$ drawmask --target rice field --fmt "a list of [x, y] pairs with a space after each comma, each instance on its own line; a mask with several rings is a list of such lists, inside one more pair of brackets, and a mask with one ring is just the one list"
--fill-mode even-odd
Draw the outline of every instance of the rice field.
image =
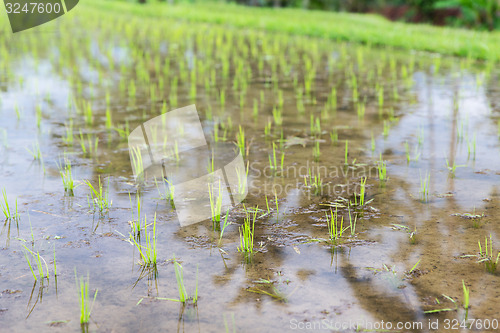
[[[461, 322], [478, 331], [495, 329], [500, 319], [498, 273], [500, 226], [495, 219], [500, 208], [500, 98], [498, 61], [493, 57], [452, 57], [403, 47], [356, 43], [320, 36], [225, 25], [202, 19], [180, 20], [181, 8], [164, 17], [145, 12], [139, 16], [125, 10], [107, 12], [83, 3], [70, 14], [36, 30], [12, 35], [6, 22], [0, 22], [0, 272], [0, 327], [10, 332], [34, 331], [76, 331], [279, 332], [315, 329], [355, 331], [338, 325], [353, 323], [366, 330], [383, 321], [377, 330], [395, 331], [397, 323], [406, 323], [403, 332], [443, 331], [446, 323]], [[163, 179], [147, 179], [139, 185], [133, 171], [143, 164], [141, 153], [129, 152], [128, 134], [152, 117], [195, 103], [205, 135], [211, 146], [230, 145], [243, 156], [247, 179], [237, 190], [247, 198], [227, 212], [222, 209], [221, 186], [209, 186], [211, 219], [181, 228], [173, 199], [177, 186]], [[172, 170], [185, 167], [182, 153], [174, 145]], [[214, 172], [219, 166], [205, 161], [192, 167]], [[439, 329], [428, 327], [439, 319]]]

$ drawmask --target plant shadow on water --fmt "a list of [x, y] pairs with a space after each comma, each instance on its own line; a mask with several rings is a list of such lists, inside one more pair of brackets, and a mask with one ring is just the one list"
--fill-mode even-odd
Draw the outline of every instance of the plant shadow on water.
[[[487, 289], [496, 283], [500, 227], [493, 218], [500, 213], [498, 179], [499, 147], [500, 93], [496, 87], [499, 73], [495, 62], [441, 57], [436, 55], [302, 37], [151, 18], [151, 24], [119, 12], [108, 16], [82, 3], [78, 17], [61, 20], [58, 39], [50, 39], [42, 33], [36, 40], [26, 35], [0, 41], [2, 52], [0, 101], [1, 223], [0, 289], [1, 295], [0, 327], [13, 332], [61, 325], [64, 330], [166, 330], [176, 326], [178, 331], [290, 331], [292, 322], [316, 322], [324, 318], [338, 323], [353, 320], [399, 322], [462, 318], [496, 318], [500, 313], [497, 304], [498, 291]], [[128, 152], [127, 136], [146, 120], [195, 101], [203, 128], [210, 144], [234, 143], [245, 158], [248, 192], [244, 202], [224, 212], [219, 198], [222, 186], [209, 187], [213, 220], [180, 228], [173, 203], [179, 185], [163, 177], [136, 185], [132, 170], [145, 161]], [[172, 150], [172, 170], [187, 168], [178, 149]], [[82, 327], [78, 325], [77, 289], [83, 302]], [[90, 276], [75, 284], [74, 267]], [[216, 166], [200, 158], [200, 167], [215, 173]], [[167, 298], [179, 292], [179, 299]], [[235, 192], [243, 193], [241, 183]]]

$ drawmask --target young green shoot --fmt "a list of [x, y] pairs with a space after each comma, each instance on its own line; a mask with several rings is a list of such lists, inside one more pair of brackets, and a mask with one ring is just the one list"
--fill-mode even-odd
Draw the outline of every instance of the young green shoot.
[[97, 190], [88, 179], [84, 181], [88, 187], [90, 191], [90, 196], [87, 197], [88, 199], [89, 208], [94, 212], [99, 211], [100, 214], [104, 214], [107, 210], [108, 211], [112, 204], [112, 202], [109, 198], [109, 178], [108, 181], [108, 185], [106, 190], [103, 190], [103, 185], [102, 185], [100, 176], [99, 175], [98, 186]]
[[500, 259], [500, 250], [495, 258], [493, 254], [494, 251], [493, 248], [492, 237], [490, 233], [490, 237], [489, 246], [487, 237], [485, 237], [484, 251], [483, 253], [483, 248], [480, 241], [478, 241], [479, 249], [479, 261], [477, 262], [484, 262], [486, 270], [487, 271], [492, 274], [494, 274], [497, 268], [497, 265]]
[[130, 238], [135, 246], [138, 250], [142, 261], [140, 263], [143, 267], [150, 268], [156, 268], [157, 262], [157, 257], [156, 234], [156, 212], [154, 216], [153, 227], [153, 231], [152, 236], [148, 231], [147, 216], [144, 217], [144, 227], [143, 229], [144, 239], [141, 239], [141, 243], [138, 242], [133, 235], [130, 235]]
[[194, 295], [190, 298], [186, 290], [183, 273], [183, 267], [174, 257], [173, 262], [174, 260], [174, 267], [176, 279], [179, 295], [179, 299], [163, 298], [159, 297], [156, 299], [173, 301], [182, 303], [184, 306], [189, 301], [191, 301], [193, 305], [197, 306], [198, 294], [198, 265], [196, 272], [196, 282]]
[[5, 217], [5, 220], [19, 220], [20, 217], [18, 211], [18, 202], [16, 198], [15, 204], [15, 208], [11, 210], [8, 200], [5, 188], [2, 191], [3, 198], [4, 199], [0, 201], [0, 207]]
[[430, 176], [431, 175], [426, 173], [426, 174], [422, 179], [422, 175], [420, 173], [420, 201], [423, 202], [428, 202], [429, 198], [430, 177]]
[[254, 210], [253, 214], [246, 212], [246, 216], [243, 224], [239, 229], [240, 239], [240, 246], [238, 247], [238, 251], [244, 254], [245, 259], [247, 262], [251, 261], [251, 257], [254, 252], [254, 233], [256, 217], [257, 217], [258, 207]]
[[59, 170], [63, 184], [64, 189], [66, 193], [70, 196], [74, 195], [73, 189], [74, 191], [75, 184], [74, 186], [74, 181], [72, 175], [71, 162], [67, 159], [65, 157], [64, 161], [65, 161], [64, 169], [59, 168]]
[[93, 307], [97, 296], [98, 290], [95, 291], [92, 303], [90, 303], [89, 292], [89, 276], [88, 274], [86, 282], [83, 277], [78, 278], [76, 268], [75, 269], [75, 279], [77, 286], [79, 290], [80, 315], [80, 321], [81, 325], [88, 325]]
[[223, 192], [220, 180], [219, 180], [217, 193], [214, 193], [213, 185], [208, 184], [209, 196], [211, 212], [211, 217], [213, 225], [214, 230], [220, 230], [220, 224], [222, 212], [222, 196]]
[[[49, 271], [47, 263], [43, 257], [42, 257], [38, 251], [35, 252], [29, 249], [23, 244], [23, 246], [25, 249], [24, 255], [35, 281], [38, 281], [38, 279], [42, 280], [49, 277]], [[34, 263], [34, 265], [30, 259], [30, 255]], [[45, 271], [44, 269], [45, 266]]]
[[281, 154], [281, 158], [279, 159], [277, 158], [276, 145], [273, 141], [273, 150], [272, 155], [269, 155], [269, 160], [270, 168], [274, 175], [278, 175], [279, 171], [279, 170], [283, 170], [284, 160], [285, 155], [284, 150]]

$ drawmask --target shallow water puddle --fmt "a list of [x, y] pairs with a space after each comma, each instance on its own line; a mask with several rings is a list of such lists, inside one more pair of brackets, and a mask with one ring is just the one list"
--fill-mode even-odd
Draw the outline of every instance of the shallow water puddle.
[[[335, 326], [355, 322], [368, 329], [376, 323], [421, 322], [423, 326], [406, 327], [401, 331], [429, 331], [428, 320], [449, 320], [465, 318], [462, 279], [471, 290], [468, 318], [498, 320], [498, 275], [487, 271], [477, 257], [462, 257], [479, 253], [478, 242], [491, 234], [496, 258], [499, 231], [495, 219], [498, 209], [498, 75], [494, 64], [447, 58], [311, 39], [191, 25], [159, 22], [157, 26], [170, 29], [168, 36], [160, 36], [139, 20], [118, 16], [99, 21], [99, 14], [84, 7], [89, 22], [65, 21], [58, 39], [22, 37], [1, 42], [11, 53], [0, 68], [2, 87], [0, 94], [0, 190], [5, 189], [11, 210], [17, 200], [20, 219], [2, 219], [0, 241], [0, 326], [10, 331], [63, 331], [80, 329], [78, 295], [75, 276], [89, 276], [91, 297], [98, 290], [90, 324], [81, 327], [90, 331], [259, 331], [268, 332], [313, 328], [354, 332], [357, 326]], [[127, 144], [128, 133], [145, 121], [164, 112], [195, 103], [210, 144], [235, 143], [242, 127], [249, 191], [246, 201], [229, 211], [229, 224], [221, 237], [211, 220], [181, 228], [164, 184], [150, 180], [140, 188], [134, 182]], [[143, 261], [133, 241], [140, 200], [142, 220], [145, 216], [151, 233], [156, 212], [157, 272], [137, 264]], [[253, 251], [250, 261], [242, 256], [239, 229], [248, 213], [257, 210]], [[183, 266], [187, 294], [193, 296], [198, 285], [197, 306], [164, 300], [178, 297], [174, 258]], [[35, 282], [24, 254], [37, 250], [47, 263], [49, 278]], [[88, 179], [96, 188], [100, 177], [111, 208], [92, 212]], [[64, 189], [60, 173], [70, 162], [74, 196]], [[328, 222], [337, 210], [336, 239], [329, 242]], [[363, 178], [367, 176], [365, 202], [360, 203]], [[454, 311], [424, 313], [449, 307]], [[379, 179], [386, 163], [386, 180]], [[74, 30], [78, 45], [69, 37]]]

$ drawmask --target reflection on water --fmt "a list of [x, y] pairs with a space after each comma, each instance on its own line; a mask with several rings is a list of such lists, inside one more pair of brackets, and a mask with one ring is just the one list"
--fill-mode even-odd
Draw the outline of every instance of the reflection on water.
[[[93, 23], [77, 40], [88, 47], [78, 49], [63, 31], [60, 40], [34, 42], [21, 49], [23, 40], [9, 42], [8, 76], [3, 73], [0, 95], [0, 185], [12, 200], [18, 197], [21, 222], [5, 221], [1, 230], [0, 289], [2, 302], [0, 324], [12, 331], [39, 329], [55, 325], [78, 330], [78, 298], [72, 270], [89, 271], [93, 287], [99, 290], [89, 330], [101, 330], [205, 332], [236, 331], [288, 331], [297, 323], [403, 322], [462, 317], [460, 310], [427, 315], [424, 311], [440, 308], [436, 301], [443, 293], [462, 304], [462, 279], [472, 288], [470, 318], [498, 318], [497, 296], [497, 276], [485, 273], [482, 265], [462, 255], [477, 253], [477, 241], [491, 234], [496, 251], [500, 233], [494, 219], [498, 209], [498, 74], [490, 64], [477, 64], [458, 59], [435, 60], [435, 56], [286, 36], [245, 33], [214, 27], [208, 32], [178, 22], [156, 46], [156, 34], [134, 34], [141, 21], [130, 20], [130, 28], [106, 38], [128, 20], [118, 17]], [[260, 209], [255, 229], [255, 252], [252, 263], [247, 265], [239, 251], [239, 228], [246, 214], [241, 204], [231, 210], [222, 240], [209, 221], [180, 228], [175, 212], [153, 183], [135, 186], [127, 144], [128, 132], [159, 113], [196, 102], [204, 131], [216, 136], [210, 142], [235, 142], [240, 124], [245, 130], [250, 189], [244, 207]], [[334, 246], [310, 240], [327, 238], [326, 215], [331, 204], [359, 198], [360, 178], [367, 175], [366, 197], [373, 200], [358, 217], [355, 234]], [[128, 195], [141, 194], [143, 215], [157, 214], [158, 267], [154, 271], [140, 268], [138, 253], [128, 237], [135, 207]], [[105, 216], [90, 215], [86, 186], [76, 186], [74, 198], [64, 194], [58, 166], [65, 157], [70, 160], [76, 183], [109, 175], [113, 207]], [[59, 285], [47, 289], [34, 283], [22, 253], [22, 245], [32, 240], [44, 258], [52, 258], [55, 245]], [[171, 259], [175, 256], [183, 264], [186, 289], [195, 290], [195, 270], [199, 266], [199, 300], [196, 308], [157, 298], [177, 298], [176, 278]], [[340, 192], [314, 191], [306, 172], [314, 166], [326, 168], [321, 187], [336, 185]], [[288, 171], [282, 176], [271, 172], [273, 144]], [[82, 154], [81, 139], [88, 135], [99, 143], [97, 154]], [[377, 160], [387, 161], [388, 181], [381, 187], [377, 174]], [[429, 202], [420, 202], [421, 181], [429, 174]], [[38, 142], [43, 159], [37, 160], [26, 150]], [[462, 218], [466, 213], [483, 215], [475, 228], [473, 219]], [[336, 207], [348, 226], [348, 207]], [[67, 29], [78, 30], [76, 22], [67, 21]], [[100, 16], [84, 6], [83, 13]]]

